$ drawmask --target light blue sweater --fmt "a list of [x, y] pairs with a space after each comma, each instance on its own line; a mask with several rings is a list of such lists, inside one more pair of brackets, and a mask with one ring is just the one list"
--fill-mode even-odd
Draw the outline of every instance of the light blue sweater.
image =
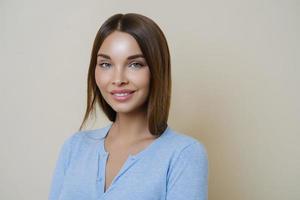
[[190, 136], [176, 132], [168, 126], [161, 136], [153, 141], [144, 149], [135, 155], [130, 155], [104, 194], [105, 169], [106, 163], [109, 154], [104, 147], [104, 138], [113, 124], [109, 125], [99, 129], [80, 131], [73, 134], [65, 140], [61, 148], [53, 174], [51, 187], [48, 200], [206, 200], [208, 187], [208, 162], [206, 150], [202, 143]]

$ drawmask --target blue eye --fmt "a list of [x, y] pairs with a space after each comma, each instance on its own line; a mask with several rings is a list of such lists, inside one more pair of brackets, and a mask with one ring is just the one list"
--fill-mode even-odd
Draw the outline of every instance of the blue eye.
[[107, 63], [100, 63], [99, 66], [103, 68], [107, 68], [111, 66], [111, 64]]
[[129, 65], [132, 66], [135, 68], [141, 68], [143, 65], [137, 62], [134, 62]]

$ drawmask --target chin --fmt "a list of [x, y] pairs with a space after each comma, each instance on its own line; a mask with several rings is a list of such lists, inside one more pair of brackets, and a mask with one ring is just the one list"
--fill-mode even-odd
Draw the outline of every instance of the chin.
[[131, 109], [117, 108], [113, 108], [115, 112], [120, 113], [130, 113], [131, 111]]
[[116, 106], [111, 106], [115, 112], [119, 113], [123, 113], [126, 114], [135, 112], [142, 109], [141, 106], [135, 107], [128, 105], [118, 105]]
[[132, 113], [137, 109], [123, 108], [118, 108], [114, 109], [116, 111], [114, 112], [126, 114]]

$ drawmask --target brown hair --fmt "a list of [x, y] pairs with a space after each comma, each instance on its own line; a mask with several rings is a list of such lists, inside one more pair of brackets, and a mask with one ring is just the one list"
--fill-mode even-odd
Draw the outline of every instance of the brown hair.
[[96, 35], [92, 49], [87, 81], [87, 105], [84, 118], [79, 130], [81, 130], [91, 113], [95, 113], [95, 104], [99, 104], [103, 111], [109, 119], [109, 120], [114, 122], [116, 118], [116, 113], [104, 99], [101, 94], [96, 84], [95, 77], [95, 70], [98, 50], [107, 36], [115, 31], [119, 31], [127, 33], [134, 37], [139, 45], [149, 67], [151, 75], [150, 78], [150, 83], [149, 98], [147, 101], [147, 115], [149, 127], [148, 128], [152, 135], [160, 136], [168, 126], [167, 122], [169, 113], [171, 94], [171, 70], [170, 55], [167, 41], [162, 31], [156, 23], [147, 17], [139, 14], [131, 13], [126, 14], [116, 14], [107, 19], [100, 28]]

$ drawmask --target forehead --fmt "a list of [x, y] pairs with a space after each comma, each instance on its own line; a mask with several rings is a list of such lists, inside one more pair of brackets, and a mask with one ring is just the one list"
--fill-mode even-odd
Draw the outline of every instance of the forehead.
[[142, 54], [141, 50], [137, 42], [134, 37], [127, 33], [118, 31], [115, 31], [106, 37], [101, 46], [99, 49], [98, 53], [110, 55], [113, 58], [127, 57], [131, 55], [138, 54]]

